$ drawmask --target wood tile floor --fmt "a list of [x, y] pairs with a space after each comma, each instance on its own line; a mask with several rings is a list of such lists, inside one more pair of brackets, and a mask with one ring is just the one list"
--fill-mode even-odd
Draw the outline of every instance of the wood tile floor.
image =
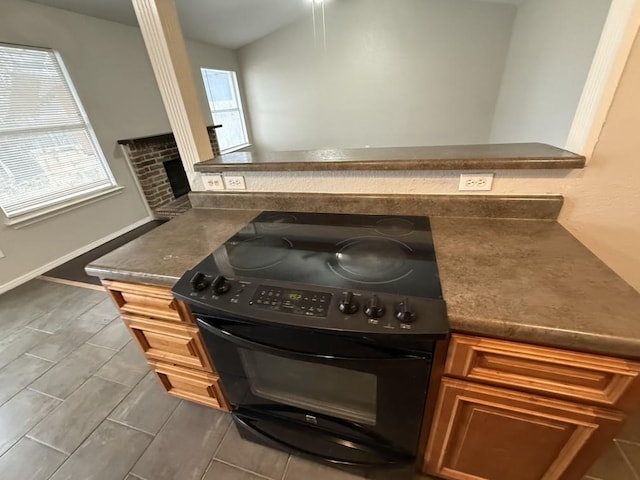
[[[106, 295], [102, 292], [38, 280], [34, 280], [0, 297], [0, 480], [355, 480], [363, 478], [242, 440], [227, 414], [168, 396], [160, 386]], [[621, 436], [590, 472], [588, 480], [640, 480], [640, 416], [631, 421]], [[389, 475], [375, 476], [387, 480]]]

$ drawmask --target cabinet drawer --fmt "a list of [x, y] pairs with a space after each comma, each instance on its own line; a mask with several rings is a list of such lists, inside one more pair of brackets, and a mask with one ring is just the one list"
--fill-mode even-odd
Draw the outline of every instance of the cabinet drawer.
[[625, 411], [631, 410], [638, 403], [640, 363], [620, 359], [498, 340], [460, 335], [453, 335], [446, 363], [445, 374], [462, 378], [529, 391], [542, 393], [546, 395], [615, 407]]
[[169, 321], [193, 324], [192, 316], [187, 305], [175, 299], [172, 295], [169, 289], [161, 287], [123, 282], [103, 280], [103, 283], [122, 313], [154, 318]]
[[163, 386], [164, 386], [168, 393], [177, 397], [226, 411], [230, 410], [221, 388], [218, 375], [202, 372], [200, 372], [156, 361], [151, 361], [150, 363]]
[[203, 370], [209, 372], [213, 372], [212, 365], [197, 327], [156, 321], [144, 318], [122, 315], [124, 321], [149, 360], [157, 360]]

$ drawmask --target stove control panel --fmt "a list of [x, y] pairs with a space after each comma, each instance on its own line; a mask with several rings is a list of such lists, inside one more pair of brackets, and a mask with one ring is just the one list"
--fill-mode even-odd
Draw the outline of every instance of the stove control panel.
[[259, 285], [256, 290], [249, 304], [258, 307], [264, 308], [269, 310], [295, 314], [320, 317], [326, 317], [332, 296], [331, 294], [304, 290], [289, 289]]
[[287, 324], [297, 324], [291, 315], [301, 319], [298, 325], [370, 333], [438, 333], [447, 332], [446, 307], [443, 301], [362, 291], [326, 290], [313, 290], [301, 289], [291, 286], [267, 284], [228, 278], [216, 273], [192, 272], [188, 278], [182, 280], [173, 291], [187, 302], [195, 302], [200, 312], [210, 308], [255, 319], [263, 318], [269, 321], [276, 321], [280, 318]]

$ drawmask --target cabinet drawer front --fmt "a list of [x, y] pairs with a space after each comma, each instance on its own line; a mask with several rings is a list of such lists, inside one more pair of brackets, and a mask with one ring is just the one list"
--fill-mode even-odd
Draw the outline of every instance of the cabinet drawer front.
[[156, 361], [151, 361], [150, 363], [163, 386], [164, 386], [168, 393], [177, 397], [226, 411], [229, 411], [229, 406], [223, 393], [217, 375], [192, 370]]
[[209, 372], [213, 372], [212, 366], [198, 329], [192, 326], [166, 323], [138, 317], [123, 315], [123, 319], [140, 346], [149, 360], [158, 360], [203, 370]]
[[595, 407], [587, 407], [569, 402], [549, 399], [539, 396], [447, 378], [443, 378], [426, 455], [426, 472], [448, 479], [472, 480], [578, 480], [582, 477], [594, 458], [607, 447], [624, 419], [624, 414]]
[[458, 377], [540, 393], [561, 398], [566, 398], [615, 407], [624, 410], [630, 409], [637, 401], [640, 364], [620, 359], [498, 340], [460, 335], [453, 335], [451, 342], [444, 374]]
[[193, 320], [187, 305], [175, 299], [172, 295], [169, 289], [160, 287], [122, 282], [104, 280], [103, 283], [122, 313], [127, 314], [153, 318], [169, 321], [193, 324]]

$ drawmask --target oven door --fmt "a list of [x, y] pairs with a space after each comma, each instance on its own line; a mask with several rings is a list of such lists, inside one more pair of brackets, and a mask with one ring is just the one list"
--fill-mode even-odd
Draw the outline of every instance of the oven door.
[[431, 366], [431, 354], [427, 351], [418, 355], [401, 354], [397, 349], [386, 348], [366, 337], [325, 333], [303, 329], [255, 324], [243, 320], [221, 319], [197, 314], [197, 321], [208, 349], [213, 358], [229, 401], [237, 410], [237, 417], [264, 437], [274, 437], [288, 449], [337, 463], [369, 465], [409, 462], [415, 458]]

